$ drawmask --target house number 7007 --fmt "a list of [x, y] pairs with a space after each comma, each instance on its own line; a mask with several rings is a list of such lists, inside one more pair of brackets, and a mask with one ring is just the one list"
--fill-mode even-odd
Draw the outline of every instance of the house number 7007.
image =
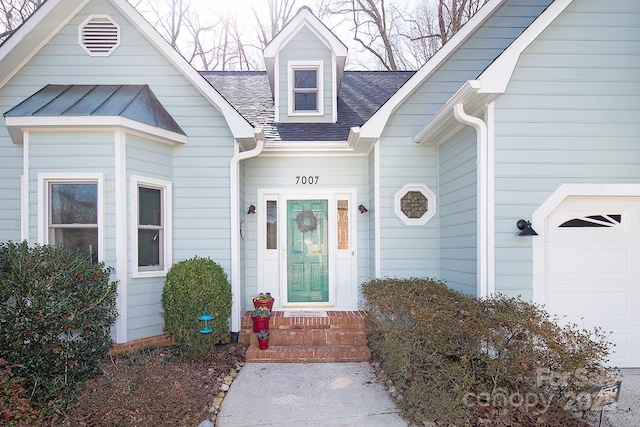
[[304, 184], [302, 185], [311, 184], [318, 184], [319, 177], [317, 176], [296, 176], [296, 184]]

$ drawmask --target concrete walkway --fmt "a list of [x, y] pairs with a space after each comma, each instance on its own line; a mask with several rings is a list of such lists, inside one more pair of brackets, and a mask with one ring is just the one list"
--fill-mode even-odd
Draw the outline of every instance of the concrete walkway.
[[360, 363], [251, 363], [245, 364], [232, 384], [218, 414], [216, 427], [278, 426], [330, 426], [405, 427], [409, 424], [399, 416], [399, 412], [384, 386], [378, 382], [371, 366], [367, 361]]
[[[287, 427], [307, 426], [394, 427], [406, 427], [410, 424], [402, 419], [386, 388], [378, 381], [370, 363], [357, 363], [246, 363], [235, 380], [223, 402], [217, 417], [216, 427], [282, 426]], [[640, 426], [640, 369], [622, 369], [621, 373], [623, 377], [620, 397], [617, 404], [606, 407], [601, 427]]]
[[606, 407], [604, 414], [605, 416], [602, 423], [602, 427], [617, 427], [622, 426], [627, 427], [640, 426], [640, 368], [635, 368], [631, 369], [621, 369], [622, 379], [621, 389], [619, 399], [616, 404]]

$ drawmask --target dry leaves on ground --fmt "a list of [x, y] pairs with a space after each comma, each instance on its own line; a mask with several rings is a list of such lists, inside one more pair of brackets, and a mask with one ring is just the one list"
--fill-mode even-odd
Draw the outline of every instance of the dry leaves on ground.
[[157, 348], [119, 356], [107, 357], [100, 365], [101, 374], [90, 380], [85, 390], [68, 410], [64, 425], [71, 426], [183, 426], [194, 427], [206, 419], [214, 421], [217, 409], [215, 403], [221, 400], [225, 382], [230, 382], [229, 377], [244, 364], [246, 347], [238, 344], [230, 344], [214, 348], [206, 357], [196, 360], [181, 357], [176, 347]]

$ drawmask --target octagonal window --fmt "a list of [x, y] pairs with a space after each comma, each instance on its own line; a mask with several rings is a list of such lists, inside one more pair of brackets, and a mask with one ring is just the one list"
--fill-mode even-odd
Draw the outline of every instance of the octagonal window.
[[396, 215], [401, 220], [407, 225], [425, 225], [435, 214], [436, 208], [435, 199], [435, 195], [425, 184], [407, 184], [395, 194], [394, 201], [394, 211]]

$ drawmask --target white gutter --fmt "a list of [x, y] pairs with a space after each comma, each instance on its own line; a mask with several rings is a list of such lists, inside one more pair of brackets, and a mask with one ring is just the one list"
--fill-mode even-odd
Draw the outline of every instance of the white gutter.
[[431, 75], [436, 70], [467, 40], [472, 37], [474, 32], [488, 19], [492, 16], [495, 11], [506, 1], [504, 0], [489, 0], [484, 6], [479, 9], [459, 31], [455, 33], [451, 39], [430, 59], [402, 86], [360, 127], [359, 138], [366, 138], [372, 141], [380, 137], [392, 113], [427, 80]]
[[21, 240], [29, 240], [29, 187], [30, 165], [30, 132], [26, 131], [24, 135], [23, 144], [23, 156], [22, 161], [23, 165], [23, 169], [21, 177]]
[[486, 93], [504, 93], [506, 90], [521, 54], [572, 2], [574, 0], [554, 0], [533, 23], [526, 28], [495, 60], [478, 78], [481, 82], [481, 92]]
[[[240, 213], [239, 166], [240, 162], [260, 155], [264, 147], [264, 136], [261, 129], [255, 129], [256, 146], [254, 149], [242, 152], [236, 152], [231, 160], [230, 167], [230, 193], [231, 201], [230, 205], [231, 243], [231, 279], [232, 299], [231, 322], [231, 329], [232, 333], [240, 331], [241, 307], [240, 253]], [[235, 150], [239, 150], [237, 144]]]
[[489, 168], [488, 163], [489, 154], [488, 149], [488, 125], [482, 120], [477, 117], [469, 115], [464, 111], [464, 102], [458, 102], [453, 109], [454, 116], [458, 122], [472, 127], [476, 130], [477, 136], [477, 164], [478, 196], [477, 207], [478, 211], [477, 218], [477, 247], [478, 245], [477, 274], [478, 283], [477, 294], [478, 297], [486, 297], [492, 294], [494, 285], [489, 270], [488, 254], [492, 252], [489, 242], [489, 229], [493, 218], [489, 218], [489, 195], [490, 197], [489, 187], [490, 177], [488, 173]]
[[127, 147], [126, 135], [124, 130], [115, 131], [114, 147], [115, 177], [115, 208], [116, 238], [116, 244], [115, 277], [118, 283], [116, 301], [118, 316], [116, 320], [116, 343], [126, 343], [128, 340], [128, 278], [127, 243], [131, 236], [127, 236], [127, 157], [126, 153]]
[[380, 230], [381, 216], [380, 210], [381, 202], [381, 198], [380, 194], [381, 190], [380, 177], [380, 146], [379, 142], [373, 143], [374, 157], [374, 206], [379, 208], [374, 209], [374, 270], [375, 278], [381, 278], [381, 252], [380, 248], [381, 242], [381, 228]]
[[[495, 291], [495, 274], [494, 199], [494, 100], [506, 91], [521, 54], [574, 0], [555, 0], [514, 40], [476, 80], [467, 81], [413, 138], [415, 143], [420, 144], [430, 141], [436, 143], [446, 140], [451, 133], [455, 132], [450, 119], [451, 110], [458, 122], [475, 128], [477, 133], [478, 195], [478, 297], [491, 296]], [[465, 104], [475, 114], [479, 114], [482, 106], [485, 114], [485, 121], [466, 113], [464, 109]], [[418, 78], [420, 83], [425, 76], [419, 75], [426, 67], [422, 68], [408, 82]], [[400, 95], [406, 84], [386, 104], [390, 104]], [[534, 241], [534, 266], [536, 254], [536, 241]], [[362, 129], [353, 139], [361, 138]], [[376, 118], [375, 114], [363, 127]], [[437, 55], [426, 64], [434, 61]], [[534, 291], [536, 277], [534, 272]], [[499, 7], [500, 1], [493, 6]]]

